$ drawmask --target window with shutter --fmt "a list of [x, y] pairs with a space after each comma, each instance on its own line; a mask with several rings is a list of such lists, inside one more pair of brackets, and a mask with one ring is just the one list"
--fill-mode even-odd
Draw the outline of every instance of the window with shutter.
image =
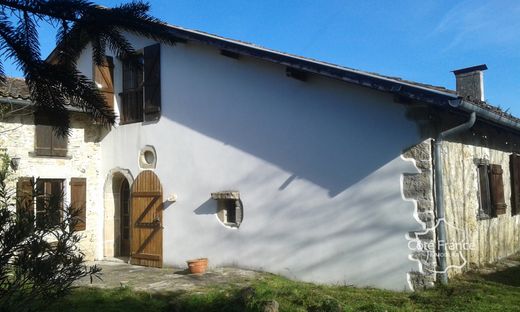
[[59, 179], [38, 179], [36, 182], [36, 223], [41, 224], [47, 222], [54, 225], [59, 223], [61, 219], [61, 214], [63, 207], [63, 180]]
[[505, 202], [503, 178], [503, 171], [501, 166], [496, 164], [490, 164], [485, 160], [481, 160], [478, 165], [479, 187], [480, 203], [479, 218], [484, 219], [499, 216], [497, 215], [506, 214], [507, 206]]
[[99, 65], [94, 64], [94, 80], [102, 93], [108, 106], [113, 109], [114, 101], [113, 71], [114, 67], [113, 58], [109, 56], [106, 56], [104, 62]]
[[511, 212], [512, 215], [516, 215], [520, 213], [520, 155], [512, 154], [510, 157], [510, 165], [511, 187], [511, 201], [512, 205]]
[[156, 44], [144, 48], [144, 54], [133, 58], [123, 60], [123, 89], [120, 94], [121, 102], [121, 113], [120, 120], [121, 124], [125, 124], [146, 121], [155, 121], [159, 119], [161, 110], [161, 92], [160, 69], [160, 45]]
[[34, 211], [33, 193], [34, 183], [34, 179], [31, 177], [20, 177], [17, 182], [16, 205], [16, 209], [18, 213], [24, 211], [28, 212], [33, 215]]
[[53, 126], [49, 123], [49, 119], [44, 116], [35, 116], [35, 154], [38, 156], [61, 157], [67, 156], [68, 140], [67, 136], [60, 136], [56, 134], [53, 130]]
[[86, 229], [86, 178], [72, 178], [70, 183], [71, 201], [71, 206], [75, 211], [77, 219], [73, 229], [76, 231], [82, 231]]

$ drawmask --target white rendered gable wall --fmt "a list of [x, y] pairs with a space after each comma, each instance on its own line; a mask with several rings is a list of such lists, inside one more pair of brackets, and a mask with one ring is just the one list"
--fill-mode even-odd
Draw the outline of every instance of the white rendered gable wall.
[[[420, 227], [414, 217], [414, 204], [403, 200], [401, 193], [401, 175], [406, 172], [418, 172], [414, 165], [400, 157], [403, 150], [420, 141], [416, 126], [405, 117], [405, 107], [394, 103], [390, 95], [312, 75], [306, 83], [286, 77], [284, 66], [247, 57], [236, 60], [222, 56], [217, 49], [190, 42], [173, 46], [161, 45], [162, 116], [159, 122], [150, 124], [137, 123], [116, 127], [102, 140], [102, 178], [114, 167], [129, 169], [135, 179], [139, 172], [138, 161], [139, 150], [146, 145], [153, 145], [157, 152], [157, 174], [162, 182], [165, 198], [174, 193], [178, 196], [177, 202], [166, 206], [163, 216], [164, 234], [163, 245], [165, 265], [185, 266], [185, 261], [191, 258], [208, 257], [211, 266], [233, 265], [264, 270], [308, 281], [375, 286], [401, 290], [407, 286], [407, 273], [417, 269], [417, 264], [409, 259], [406, 234]], [[230, 189], [239, 191], [244, 205], [244, 218], [239, 230], [221, 225], [216, 216], [216, 201], [210, 198], [210, 193]], [[78, 62], [80, 70], [88, 76], [92, 74], [91, 54], [88, 48]], [[121, 63], [115, 58], [115, 94], [121, 93]], [[136, 49], [152, 44], [150, 40], [128, 36]], [[99, 213], [97, 238], [103, 237], [103, 214]], [[103, 257], [103, 240], [97, 240], [98, 259]]]

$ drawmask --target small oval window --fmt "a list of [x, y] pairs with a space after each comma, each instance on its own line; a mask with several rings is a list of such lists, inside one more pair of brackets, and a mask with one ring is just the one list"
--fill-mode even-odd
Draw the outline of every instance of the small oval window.
[[139, 157], [139, 164], [140, 168], [145, 169], [155, 169], [157, 160], [157, 157], [156, 152], [153, 146], [148, 145], [146, 146], [140, 150]]

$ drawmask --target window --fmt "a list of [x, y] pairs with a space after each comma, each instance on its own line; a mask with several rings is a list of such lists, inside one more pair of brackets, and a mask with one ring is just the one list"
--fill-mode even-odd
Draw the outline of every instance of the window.
[[503, 171], [501, 166], [496, 164], [491, 164], [486, 160], [479, 160], [478, 167], [480, 201], [479, 218], [484, 219], [495, 217], [506, 213], [507, 206], [504, 198]]
[[131, 123], [143, 121], [143, 102], [144, 98], [143, 81], [143, 60], [142, 56], [131, 59], [123, 60], [123, 91], [121, 95], [122, 106], [121, 117], [121, 123]]
[[520, 155], [514, 154], [510, 154], [510, 165], [511, 187], [511, 214], [514, 215], [520, 214]]
[[123, 60], [122, 69], [123, 90], [120, 94], [121, 102], [121, 114], [120, 119], [122, 124], [132, 123], [144, 121], [155, 121], [159, 119], [161, 108], [160, 54], [160, 45], [156, 44], [144, 48], [144, 53], [136, 57]]
[[61, 214], [63, 207], [63, 180], [59, 179], [38, 179], [36, 182], [36, 220], [37, 224], [44, 222], [49, 222], [54, 225], [58, 224], [61, 220]]
[[217, 210], [217, 215], [221, 222], [229, 226], [238, 227], [242, 220], [242, 204], [240, 200], [230, 199], [219, 199], [217, 202], [218, 207]]
[[35, 155], [38, 156], [63, 157], [67, 156], [68, 137], [64, 136], [59, 136], [53, 131], [53, 127], [50, 122], [48, 117], [41, 115], [35, 116]]
[[240, 196], [239, 192], [235, 191], [225, 191], [221, 192], [212, 193], [211, 197], [217, 201], [217, 216], [222, 223], [228, 226], [235, 227], [239, 227], [243, 219], [243, 205]]

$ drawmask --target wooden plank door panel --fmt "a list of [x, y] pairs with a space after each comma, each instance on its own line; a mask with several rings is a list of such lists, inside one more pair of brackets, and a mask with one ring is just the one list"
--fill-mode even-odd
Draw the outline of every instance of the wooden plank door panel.
[[143, 171], [138, 176], [132, 185], [131, 196], [131, 263], [138, 265], [157, 267], [162, 267], [162, 221], [163, 199], [162, 188], [158, 177], [151, 171]]

